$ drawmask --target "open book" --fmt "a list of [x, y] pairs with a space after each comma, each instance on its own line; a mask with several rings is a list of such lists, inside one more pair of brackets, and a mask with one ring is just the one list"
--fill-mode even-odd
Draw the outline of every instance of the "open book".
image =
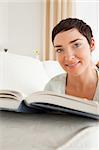
[[0, 110], [12, 111], [26, 113], [50, 113], [61, 114], [68, 113], [72, 114], [79, 115], [96, 119], [99, 119], [99, 102], [85, 99], [72, 96], [48, 91], [42, 91], [36, 92], [27, 97], [26, 98], [22, 96], [19, 92], [7, 90], [1, 90], [0, 93]]

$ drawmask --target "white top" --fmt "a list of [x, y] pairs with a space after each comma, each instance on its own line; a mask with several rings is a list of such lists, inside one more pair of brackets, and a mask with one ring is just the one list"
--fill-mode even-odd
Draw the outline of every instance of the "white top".
[[[56, 76], [49, 81], [45, 87], [44, 91], [45, 90], [56, 92], [63, 94], [65, 94], [65, 89], [66, 79], [67, 73], [62, 73], [64, 74], [59, 74], [61, 75]], [[99, 79], [98, 82], [95, 94], [93, 100], [98, 101], [99, 101]], [[99, 78], [99, 72], [97, 69], [97, 74]]]

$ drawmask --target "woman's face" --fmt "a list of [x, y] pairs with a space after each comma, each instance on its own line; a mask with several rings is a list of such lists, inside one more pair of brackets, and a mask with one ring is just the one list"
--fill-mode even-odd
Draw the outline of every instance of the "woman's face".
[[56, 35], [54, 41], [54, 46], [56, 53], [57, 58], [60, 64], [65, 71], [69, 73], [67, 74], [77, 75], [81, 74], [84, 71], [91, 65], [91, 53], [94, 49], [94, 41], [92, 38], [90, 46], [86, 38], [76, 29], [74, 28], [67, 31], [61, 32]]

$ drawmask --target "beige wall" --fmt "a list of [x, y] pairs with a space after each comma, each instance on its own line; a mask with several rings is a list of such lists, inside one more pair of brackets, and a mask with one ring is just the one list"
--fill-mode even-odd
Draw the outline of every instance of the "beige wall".
[[[43, 51], [43, 44], [44, 20], [44, 4], [45, 0], [12, 0], [14, 1], [10, 0], [0, 0], [0, 50], [4, 50], [2, 49], [7, 48], [9, 49], [9, 52], [18, 53], [18, 54], [32, 56], [33, 58], [33, 51], [35, 50], [39, 50], [42, 55]], [[76, 17], [83, 19], [92, 26], [94, 33], [96, 41], [96, 49], [95, 53], [93, 53], [94, 60], [97, 60], [99, 57], [99, 50], [98, 46], [99, 32], [98, 26], [99, 14], [98, 6], [99, 8], [99, 2], [87, 0], [87, 3], [86, 1], [78, 0], [72, 0], [73, 2], [73, 16]]]
[[14, 2], [0, 2], [0, 41], [0, 47], [1, 49], [8, 48], [9, 52], [17, 53], [17, 54], [33, 56], [33, 51], [37, 49], [40, 50], [42, 46], [42, 25], [42, 14], [43, 10], [42, 5], [42, 1], [40, 0], [31, 0], [31, 2], [25, 0], [25, 2], [21, 0], [20, 1], [20, 2], [14, 0]]

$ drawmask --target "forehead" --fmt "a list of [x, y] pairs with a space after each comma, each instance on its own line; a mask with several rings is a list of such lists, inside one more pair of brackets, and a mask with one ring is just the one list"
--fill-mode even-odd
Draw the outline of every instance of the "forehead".
[[54, 41], [54, 45], [58, 43], [58, 44], [62, 42], [68, 42], [72, 41], [76, 39], [86, 39], [77, 29], [73, 28], [74, 29], [69, 29], [71, 30], [61, 32], [56, 35]]

